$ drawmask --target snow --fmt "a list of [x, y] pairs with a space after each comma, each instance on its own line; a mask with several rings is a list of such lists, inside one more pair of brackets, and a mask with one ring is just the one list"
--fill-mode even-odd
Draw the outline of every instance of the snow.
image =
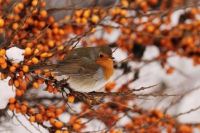
[[23, 56], [24, 50], [21, 49], [16, 47], [12, 47], [10, 48], [6, 51], [6, 55], [8, 58], [9, 59], [13, 61], [14, 63], [18, 63], [24, 60], [24, 54]]
[[8, 85], [8, 82], [10, 78], [8, 78], [4, 80], [0, 80], [0, 109], [4, 109], [8, 103], [9, 98], [11, 97], [15, 97], [15, 88], [11, 86]]

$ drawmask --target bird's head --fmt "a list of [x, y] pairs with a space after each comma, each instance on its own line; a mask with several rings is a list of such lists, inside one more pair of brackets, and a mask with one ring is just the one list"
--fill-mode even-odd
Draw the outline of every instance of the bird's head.
[[97, 53], [96, 52], [97, 57], [96, 58], [96, 62], [99, 66], [103, 68], [104, 72], [104, 75], [105, 79], [109, 79], [112, 75], [114, 70], [113, 64], [114, 65], [112, 54], [112, 51], [110, 47], [108, 46], [101, 46], [103, 47], [99, 47]]

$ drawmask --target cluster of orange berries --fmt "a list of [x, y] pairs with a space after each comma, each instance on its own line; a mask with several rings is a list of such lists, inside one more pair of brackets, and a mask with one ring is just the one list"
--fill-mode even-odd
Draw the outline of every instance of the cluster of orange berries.
[[[54, 19], [52, 16], [48, 16], [48, 12], [45, 8], [46, 2], [39, 0], [22, 0], [22, 1], [14, 3], [13, 7], [10, 13], [5, 10], [1, 9], [2, 14], [7, 16], [0, 16], [0, 28], [1, 34], [5, 39], [2, 43], [0, 51], [0, 66], [3, 71], [5, 68], [5, 73], [1, 74], [1, 78], [3, 79], [7, 77], [9, 72], [12, 78], [10, 81], [10, 85], [14, 84], [16, 88], [20, 87], [16, 91], [19, 97], [24, 93], [19, 90], [25, 90], [26, 87], [22, 87], [18, 84], [24, 81], [29, 84], [30, 78], [24, 76], [30, 72], [30, 66], [39, 64], [43, 60], [52, 56], [53, 54], [53, 48], [57, 51], [61, 51], [65, 48], [62, 43], [64, 36], [67, 37], [67, 34], [70, 34], [68, 28], [60, 28], [58, 23]], [[7, 49], [12, 46], [16, 46], [24, 49], [24, 53], [25, 59], [23, 63], [13, 63], [6, 58], [5, 54]], [[39, 88], [39, 84], [41, 84], [44, 82], [39, 80], [32, 83], [34, 88]], [[8, 1], [5, 3], [1, 3], [9, 5], [13, 4]], [[36, 75], [40, 73], [39, 71], [36, 71]], [[5, 37], [3, 36], [5, 32]], [[19, 73], [17, 77], [15, 76]]]
[[124, 8], [134, 9], [137, 10], [139, 9], [141, 11], [146, 12], [150, 10], [158, 10], [156, 9], [164, 10], [169, 9], [171, 7], [176, 7], [181, 5], [185, 5], [184, 0], [174, 0], [173, 2], [171, 1], [167, 2], [169, 1], [155, 0], [133, 0], [135, 1], [127, 0], [120, 0], [120, 6]]
[[192, 127], [189, 125], [185, 124], [181, 124], [179, 123], [174, 119], [169, 116], [162, 113], [161, 111], [157, 110], [153, 110], [151, 111], [146, 111], [141, 115], [139, 115], [133, 119], [132, 120], [131, 122], [126, 124], [125, 126], [125, 130], [128, 131], [148, 132], [162, 132], [161, 129], [162, 131], [161, 127], [163, 127], [166, 131], [167, 132], [173, 132], [188, 133], [192, 133], [193, 131]]
[[75, 22], [75, 24], [80, 25], [86, 25], [90, 23], [92, 24], [96, 24], [100, 22], [106, 15], [106, 10], [103, 10], [99, 8], [95, 8], [93, 9], [83, 9], [77, 10], [75, 11], [73, 17], [75, 18], [73, 18]]
[[45, 121], [50, 121], [51, 125], [59, 129], [63, 127], [64, 125], [64, 123], [58, 120], [56, 120], [65, 110], [66, 109], [65, 105], [61, 106], [62, 107], [57, 107], [53, 105], [46, 107], [42, 105], [37, 105], [39, 106], [32, 108], [34, 107], [29, 107], [29, 105], [27, 101], [23, 101], [22, 103], [16, 102], [18, 101], [14, 98], [10, 98], [9, 101], [9, 106], [8, 106], [11, 111], [15, 111], [17, 113], [25, 114], [29, 115], [29, 121], [32, 122], [36, 122], [41, 123]]
[[[51, 105], [47, 106], [47, 107], [41, 104], [36, 105], [38, 106], [31, 107], [27, 101], [23, 101], [21, 102], [17, 101], [17, 99], [13, 97], [12, 96], [9, 100], [9, 107], [8, 105], [9, 110], [14, 111], [17, 113], [25, 114], [29, 116], [29, 121], [32, 122], [42, 123], [45, 121], [49, 121], [51, 125], [57, 129], [60, 129], [64, 127], [64, 123], [62, 121], [58, 120], [58, 118], [64, 111], [65, 113], [66, 108], [65, 104], [59, 107], [54, 106], [56, 105]], [[73, 121], [75, 120], [73, 116], [70, 120], [69, 124], [73, 125], [75, 131], [76, 130], [80, 129], [80, 123], [78, 124], [76, 120], [76, 123], [72, 122]], [[74, 98], [73, 96], [69, 96], [68, 98], [68, 102], [72, 103], [74, 102]], [[62, 130], [66, 132], [68, 131]]]
[[159, 7], [160, 5], [160, 0], [137, 0], [133, 1], [127, 0], [120, 0], [120, 5], [124, 8], [130, 8], [134, 9], [139, 8], [141, 10], [145, 12], [153, 8]]

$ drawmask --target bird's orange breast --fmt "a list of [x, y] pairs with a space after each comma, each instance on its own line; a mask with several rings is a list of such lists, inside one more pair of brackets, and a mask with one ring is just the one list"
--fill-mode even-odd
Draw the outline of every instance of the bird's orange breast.
[[111, 77], [114, 71], [113, 62], [113, 60], [112, 59], [107, 57], [102, 57], [104, 58], [100, 58], [96, 60], [96, 63], [102, 67], [104, 72], [104, 78], [107, 80]]

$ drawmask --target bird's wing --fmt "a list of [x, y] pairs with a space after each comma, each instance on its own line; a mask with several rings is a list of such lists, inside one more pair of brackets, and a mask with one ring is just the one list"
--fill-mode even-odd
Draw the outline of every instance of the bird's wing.
[[64, 61], [57, 64], [55, 70], [58, 74], [58, 75], [62, 75], [77, 76], [89, 76], [95, 74], [99, 67], [96, 63], [92, 61], [85, 57], [81, 57], [83, 58], [75, 59], [69, 59]]

